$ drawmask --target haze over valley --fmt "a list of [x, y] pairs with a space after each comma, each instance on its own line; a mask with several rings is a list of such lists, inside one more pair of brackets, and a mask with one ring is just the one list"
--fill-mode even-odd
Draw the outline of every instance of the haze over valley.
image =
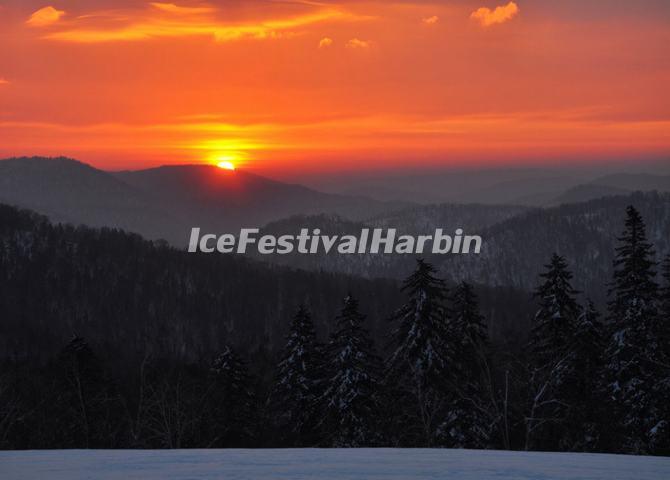
[[[32, 157], [0, 160], [0, 202], [33, 210], [57, 222], [124, 229], [154, 240], [162, 239], [183, 250], [193, 227], [200, 227], [203, 233], [238, 233], [240, 228], [261, 228], [261, 233], [298, 234], [302, 228], [319, 229], [326, 235], [359, 234], [362, 228], [395, 228], [398, 234], [425, 235], [440, 227], [448, 233], [460, 228], [484, 238], [480, 255], [423, 255], [440, 268], [446, 278], [454, 282], [465, 279], [481, 285], [530, 291], [545, 260], [555, 251], [573, 259], [577, 286], [603, 306], [607, 295], [599, 285], [611, 275], [612, 254], [621, 226], [621, 216], [627, 204], [635, 204], [646, 219], [660, 257], [670, 251], [670, 177], [662, 173], [621, 173], [602, 175], [592, 174], [585, 179], [565, 174], [563, 183], [555, 181], [556, 171], [511, 171], [501, 176], [498, 171], [441, 173], [426, 187], [439, 202], [402, 201], [402, 190], [381, 200], [369, 196], [325, 193], [299, 185], [280, 182], [239, 170], [229, 170], [207, 165], [168, 166], [136, 171], [106, 172], [72, 159]], [[255, 260], [315, 271], [330, 271], [370, 278], [402, 279], [413, 264], [413, 257], [393, 254], [342, 255], [332, 252], [327, 255], [252, 255]], [[530, 200], [546, 184], [538, 181], [539, 175], [555, 187], [560, 184], [564, 189]], [[487, 201], [472, 202], [479, 194]]]

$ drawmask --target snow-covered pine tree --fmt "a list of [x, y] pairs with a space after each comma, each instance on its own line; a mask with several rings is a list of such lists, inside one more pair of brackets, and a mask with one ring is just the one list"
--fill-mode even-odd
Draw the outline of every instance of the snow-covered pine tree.
[[663, 285], [660, 291], [659, 301], [660, 327], [663, 332], [663, 338], [662, 342], [665, 347], [665, 357], [670, 359], [670, 254], [665, 257], [662, 266]]
[[594, 451], [597, 447], [600, 435], [600, 422], [602, 418], [603, 408], [602, 372], [605, 341], [605, 334], [603, 325], [599, 319], [600, 315], [591, 301], [589, 300], [576, 321], [574, 336], [570, 344], [569, 374], [563, 390], [565, 397], [566, 404], [570, 406], [565, 422], [566, 428], [566, 435], [561, 439], [560, 446], [561, 450], [574, 451]]
[[453, 350], [457, 355], [458, 364], [451, 367], [462, 377], [472, 379], [479, 376], [486, 360], [486, 356], [489, 345], [488, 332], [484, 316], [480, 313], [478, 299], [472, 286], [463, 280], [454, 290], [451, 300], [451, 318], [448, 325], [450, 336], [448, 340], [454, 345]]
[[606, 351], [605, 379], [609, 403], [608, 408], [611, 429], [607, 431], [610, 449], [632, 453], [650, 453], [668, 451], [668, 398], [670, 394], [666, 353], [667, 349], [663, 342], [663, 326], [658, 313], [658, 287], [655, 281], [655, 266], [653, 246], [647, 241], [644, 221], [639, 213], [632, 205], [626, 211], [625, 229], [619, 240], [614, 263], [615, 272], [610, 292], [609, 315], [611, 333]]
[[434, 267], [419, 258], [415, 272], [406, 279], [402, 289], [408, 296], [408, 301], [392, 315], [391, 321], [398, 323], [392, 334], [392, 344], [393, 350], [387, 362], [386, 381], [392, 407], [398, 408], [396, 431], [401, 432], [402, 442], [410, 445], [431, 446], [436, 443], [439, 427], [444, 418], [447, 388], [450, 374], [448, 367], [450, 355], [446, 339], [448, 317], [445, 306], [445, 302], [448, 292], [443, 280], [436, 277]]
[[546, 272], [540, 275], [543, 281], [534, 294], [539, 304], [534, 318], [534, 322], [531, 334], [531, 353], [535, 365], [544, 365], [562, 354], [573, 337], [575, 324], [581, 310], [575, 296], [579, 293], [573, 288], [571, 283], [573, 275], [568, 269], [566, 260], [554, 252], [549, 264], [545, 266]]
[[[660, 306], [659, 311], [660, 317], [659, 321], [660, 323], [659, 327], [662, 331], [662, 337], [661, 341], [664, 348], [664, 358], [663, 365], [667, 371], [666, 382], [670, 382], [670, 255], [667, 255], [662, 265], [663, 286], [660, 293]], [[667, 402], [664, 415], [666, 422], [663, 426], [663, 432], [657, 431], [656, 442], [659, 446], [655, 451], [666, 455], [670, 455], [670, 402]]]
[[327, 348], [329, 368], [332, 372], [321, 402], [324, 408], [323, 427], [326, 445], [337, 447], [352, 447], [373, 446], [378, 442], [377, 427], [377, 400], [378, 377], [380, 373], [380, 359], [375, 355], [373, 343], [363, 325], [365, 318], [359, 311], [357, 301], [349, 295], [344, 300], [344, 306], [336, 320], [337, 328]]
[[248, 445], [253, 438], [255, 427], [254, 415], [255, 411], [255, 398], [251, 388], [251, 379], [246, 364], [230, 346], [226, 346], [222, 353], [215, 359], [210, 369], [211, 383], [211, 418], [214, 424], [216, 439], [213, 446], [226, 447], [237, 447]]
[[484, 448], [490, 444], [491, 428], [494, 421], [491, 403], [492, 399], [486, 385], [491, 380], [488, 368], [487, 356], [488, 352], [488, 335], [484, 317], [480, 314], [477, 297], [471, 285], [462, 281], [454, 290], [451, 306], [451, 320], [449, 324], [449, 341], [455, 354], [452, 359], [450, 369], [453, 380], [449, 390], [449, 403], [444, 423], [441, 427], [441, 442], [448, 446], [462, 448]]
[[293, 320], [281, 360], [278, 366], [278, 372], [271, 399], [276, 416], [275, 420], [286, 442], [295, 446], [310, 446], [316, 443], [316, 427], [320, 410], [318, 401], [323, 391], [324, 375], [323, 351], [317, 340], [311, 316], [305, 306], [300, 306]]
[[[670, 255], [667, 255], [664, 260], [662, 266], [663, 285], [660, 291], [660, 298], [659, 311], [666, 330], [670, 330]], [[670, 341], [665, 345], [670, 349]]]
[[565, 259], [557, 254], [553, 254], [545, 272], [540, 275], [542, 282], [534, 293], [539, 302], [538, 309], [535, 315], [529, 346], [530, 360], [529, 364], [530, 378], [530, 388], [529, 411], [526, 417], [526, 448], [556, 449], [559, 441], [565, 434], [565, 422], [570, 406], [566, 403], [571, 369], [571, 342], [575, 334], [575, 325], [581, 309], [575, 298], [577, 292], [572, 286], [571, 282], [573, 275], [568, 269]]

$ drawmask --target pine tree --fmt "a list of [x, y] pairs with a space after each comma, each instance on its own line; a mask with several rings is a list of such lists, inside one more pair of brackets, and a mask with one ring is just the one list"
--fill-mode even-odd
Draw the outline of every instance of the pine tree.
[[535, 297], [539, 299], [539, 307], [535, 315], [530, 342], [530, 402], [529, 412], [526, 418], [526, 448], [557, 449], [557, 443], [565, 434], [565, 423], [570, 406], [567, 402], [569, 377], [571, 369], [571, 343], [575, 335], [575, 326], [581, 310], [574, 296], [578, 293], [571, 285], [573, 275], [568, 269], [565, 259], [554, 253], [549, 264], [544, 267], [548, 270], [540, 275], [542, 282], [535, 292]]
[[272, 396], [272, 402], [277, 412], [277, 423], [288, 443], [298, 446], [309, 446], [315, 444], [319, 409], [318, 401], [323, 391], [323, 352], [317, 341], [314, 326], [309, 313], [304, 306], [300, 306], [293, 320], [282, 358], [278, 366], [278, 373]]
[[574, 336], [570, 344], [571, 355], [568, 362], [567, 375], [563, 390], [565, 402], [570, 407], [565, 420], [566, 434], [561, 440], [560, 445], [561, 450], [576, 451], [594, 451], [598, 445], [600, 434], [600, 423], [603, 412], [603, 395], [601, 382], [605, 336], [603, 324], [599, 320], [600, 316], [592, 302], [588, 300], [576, 322]]
[[255, 399], [251, 389], [251, 379], [245, 362], [227, 345], [222, 353], [213, 362], [210, 373], [212, 393], [209, 400], [212, 405], [211, 410], [211, 416], [214, 421], [216, 439], [214, 445], [222, 447], [238, 447], [246, 445], [252, 440], [254, 432], [254, 421]]
[[539, 307], [535, 315], [531, 338], [532, 357], [536, 366], [543, 366], [555, 359], [563, 353], [574, 335], [574, 326], [581, 309], [575, 297], [579, 293], [571, 285], [573, 275], [568, 269], [567, 263], [564, 258], [554, 253], [549, 264], [544, 267], [548, 270], [539, 276], [544, 280], [535, 293], [535, 298], [539, 299]]
[[378, 440], [376, 430], [378, 376], [380, 372], [380, 361], [374, 352], [373, 343], [363, 325], [365, 318], [358, 310], [358, 302], [350, 296], [346, 296], [341, 314], [336, 318], [337, 330], [333, 335], [327, 349], [329, 362], [332, 373], [322, 400], [324, 407], [324, 431], [328, 438], [327, 444], [334, 447], [357, 447], [374, 445]]
[[462, 448], [484, 448], [490, 443], [492, 422], [490, 398], [487, 394], [485, 384], [490, 381], [487, 361], [488, 337], [485, 320], [479, 311], [477, 298], [471, 285], [462, 281], [454, 291], [451, 308], [452, 318], [449, 324], [449, 341], [455, 354], [450, 365], [450, 375], [453, 379], [449, 394], [449, 404], [446, 417], [441, 429], [442, 442], [448, 446]]
[[660, 291], [659, 313], [660, 317], [659, 321], [660, 323], [659, 327], [662, 332], [662, 336], [661, 343], [665, 346], [664, 351], [664, 355], [666, 359], [670, 359], [670, 255], [667, 255], [662, 265], [663, 288]]
[[454, 291], [452, 299], [452, 318], [451, 325], [456, 333], [460, 335], [461, 347], [461, 351], [466, 353], [470, 358], [476, 358], [478, 354], [485, 350], [488, 343], [488, 334], [484, 316], [480, 314], [477, 296], [474, 291], [473, 286], [466, 282], [461, 282]]
[[434, 444], [438, 435], [438, 427], [443, 419], [449, 374], [448, 367], [451, 354], [448, 350], [447, 335], [447, 314], [445, 302], [448, 293], [444, 281], [434, 276], [435, 270], [431, 265], [420, 259], [415, 272], [406, 279], [402, 289], [409, 296], [407, 301], [390, 319], [398, 324], [392, 335], [393, 352], [387, 362], [386, 378], [391, 388], [392, 402], [402, 410], [399, 414], [400, 424], [394, 428], [403, 432], [406, 442], [416, 445], [430, 446]]
[[[659, 311], [661, 315], [665, 331], [670, 330], [670, 255], [667, 255], [662, 265], [663, 286], [660, 292], [660, 300]], [[668, 343], [665, 344], [670, 347]]]
[[[660, 366], [665, 368], [666, 374], [664, 381], [670, 384], [670, 255], [667, 255], [662, 265], [663, 287], [660, 294], [659, 323], [659, 328], [661, 332], [659, 335], [662, 346], [664, 360]], [[666, 421], [658, 432], [655, 441], [659, 446], [656, 450], [658, 453], [670, 454], [670, 401], [667, 404], [663, 414]], [[670, 386], [659, 384], [659, 388], [670, 390]]]
[[612, 331], [606, 351], [606, 388], [609, 399], [610, 429], [607, 433], [613, 449], [631, 453], [647, 453], [668, 451], [668, 417], [667, 400], [670, 393], [666, 353], [662, 324], [657, 308], [658, 298], [658, 287], [655, 281], [654, 247], [647, 241], [644, 221], [634, 206], [628, 206], [624, 233], [619, 239], [620, 245], [616, 250], [614, 279], [610, 291], [609, 318]]

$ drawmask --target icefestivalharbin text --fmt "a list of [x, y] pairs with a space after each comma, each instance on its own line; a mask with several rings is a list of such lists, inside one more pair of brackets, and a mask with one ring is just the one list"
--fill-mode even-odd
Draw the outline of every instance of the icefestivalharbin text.
[[465, 235], [462, 228], [455, 229], [454, 235], [444, 234], [442, 229], [436, 229], [433, 235], [397, 235], [396, 229], [373, 229], [363, 228], [359, 235], [322, 235], [320, 229], [311, 230], [304, 228], [296, 235], [282, 235], [260, 234], [259, 228], [242, 228], [237, 236], [233, 234], [201, 234], [200, 228], [195, 227], [191, 229], [188, 251], [193, 253], [198, 252], [209, 253], [216, 252], [245, 254], [250, 249], [256, 249], [259, 254], [289, 254], [295, 252], [301, 254], [326, 254], [330, 253], [347, 254], [420, 254], [424, 253], [443, 254], [480, 253], [482, 242], [481, 237], [476, 235]]

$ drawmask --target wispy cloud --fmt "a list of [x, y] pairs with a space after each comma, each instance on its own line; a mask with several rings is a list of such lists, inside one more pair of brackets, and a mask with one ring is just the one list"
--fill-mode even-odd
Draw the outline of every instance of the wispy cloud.
[[480, 23], [481, 26], [486, 27], [507, 22], [516, 16], [519, 11], [518, 5], [511, 0], [508, 4], [496, 7], [494, 10], [484, 7], [479, 8], [470, 15], [472, 19]]
[[42, 27], [46, 26], [51, 25], [59, 21], [61, 17], [65, 15], [65, 11], [58, 10], [52, 6], [48, 6], [40, 9], [31, 14], [30, 18], [25, 22], [29, 25], [35, 27]]
[[358, 49], [366, 49], [370, 47], [371, 45], [369, 41], [361, 40], [357, 38], [353, 38], [348, 41], [346, 45], [347, 48]]
[[2, 77], [0, 77], [0, 86], [2, 85], [6, 85], [11, 83], [6, 79]]
[[323, 37], [319, 42], [319, 48], [325, 48], [330, 46], [334, 43], [332, 39], [328, 37]]
[[232, 22], [220, 19], [217, 15], [220, 11], [213, 7], [183, 7], [168, 3], [159, 3], [153, 2], [149, 9], [133, 15], [127, 15], [120, 10], [108, 16], [92, 13], [67, 23], [62, 29], [47, 34], [45, 38], [55, 40], [80, 43], [97, 43], [119, 41], [135, 41], [160, 38], [196, 36], [209, 36], [220, 42], [225, 42], [243, 39], [266, 39], [279, 38], [292, 35], [298, 29], [322, 22], [334, 21], [357, 20], [355, 15], [339, 9], [318, 7], [311, 12], [289, 17], [266, 19], [256, 21]]
[[432, 25], [436, 24], [439, 20], [439, 17], [435, 15], [428, 17], [422, 19], [422, 22], [427, 25]]
[[212, 7], [185, 7], [176, 5], [172, 3], [153, 2], [149, 4], [156, 9], [175, 14], [193, 15], [211, 13], [215, 11], [216, 9]]

